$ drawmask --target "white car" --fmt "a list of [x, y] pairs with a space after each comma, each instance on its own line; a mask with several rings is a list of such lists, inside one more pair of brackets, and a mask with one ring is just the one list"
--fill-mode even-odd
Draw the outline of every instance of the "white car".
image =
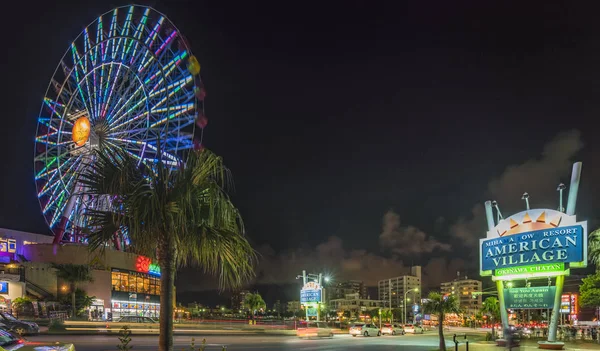
[[327, 324], [323, 322], [309, 322], [304, 326], [297, 328], [297, 336], [302, 338], [319, 337], [333, 337], [333, 332], [331, 328]]
[[355, 337], [358, 335], [362, 335], [366, 337], [371, 336], [380, 336], [381, 332], [378, 327], [373, 324], [357, 323], [356, 323], [351, 326], [349, 330], [349, 334]]
[[404, 331], [407, 333], [419, 334], [423, 334], [424, 333], [424, 329], [421, 326], [409, 324], [406, 324], [404, 327]]
[[382, 335], [387, 335], [385, 334], [392, 335], [404, 335], [405, 331], [402, 325], [396, 324], [392, 324], [386, 323], [388, 324], [383, 324], [381, 331]]

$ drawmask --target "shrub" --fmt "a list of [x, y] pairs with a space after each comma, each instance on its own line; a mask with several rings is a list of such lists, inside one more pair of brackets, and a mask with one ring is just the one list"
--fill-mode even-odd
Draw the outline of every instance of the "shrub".
[[120, 331], [119, 336], [120, 345], [117, 345], [118, 350], [123, 351], [127, 351], [131, 349], [133, 347], [128, 344], [131, 342], [131, 332], [127, 326], [123, 326]]
[[485, 341], [493, 341], [492, 333], [491, 332], [487, 332], [486, 334]]
[[56, 320], [51, 320], [48, 326], [50, 332], [51, 331], [53, 332], [58, 331], [64, 331], [66, 330], [64, 324], [61, 320], [55, 319]]

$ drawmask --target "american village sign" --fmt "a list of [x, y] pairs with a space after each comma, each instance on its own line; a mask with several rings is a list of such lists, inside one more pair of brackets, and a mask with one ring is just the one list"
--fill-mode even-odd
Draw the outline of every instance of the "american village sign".
[[[564, 277], [570, 275], [570, 269], [587, 267], [587, 221], [578, 222], [575, 214], [575, 210], [581, 170], [581, 163], [575, 163], [573, 169], [566, 211], [562, 206], [562, 191], [567, 188], [561, 184], [557, 189], [560, 193], [559, 206], [558, 210], [548, 209], [529, 209], [529, 194], [523, 194], [527, 209], [504, 219], [496, 202], [487, 201], [485, 205], [488, 228], [486, 238], [480, 240], [480, 272], [482, 276], [492, 276], [497, 286], [502, 321], [504, 329], [508, 328], [508, 316], [507, 309], [512, 308], [532, 309], [547, 308], [552, 309], [548, 336], [548, 340], [538, 344], [542, 349], [562, 349], [562, 343], [556, 341], [560, 303], [564, 282]], [[526, 287], [508, 288], [508, 280], [518, 284], [522, 281]], [[530, 286], [535, 279], [545, 279], [547, 283], [537, 284], [546, 286]], [[556, 282], [554, 286], [548, 286], [552, 279]], [[497, 214], [494, 220], [494, 208]]]

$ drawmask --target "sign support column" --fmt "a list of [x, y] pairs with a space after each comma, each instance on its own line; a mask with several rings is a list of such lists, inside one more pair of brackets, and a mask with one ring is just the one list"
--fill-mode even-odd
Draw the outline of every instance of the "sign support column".
[[507, 308], [506, 307], [504, 292], [504, 282], [500, 280], [497, 280], [496, 282], [498, 294], [499, 306], [501, 318], [502, 325], [503, 329], [503, 333], [508, 329], [509, 325]]
[[562, 292], [564, 285], [564, 279], [565, 281], [564, 275], [556, 276], [556, 292], [554, 300], [554, 307], [552, 312], [550, 324], [549, 328], [548, 339], [549, 342], [556, 342], [556, 337], [559, 317], [560, 313], [560, 309]]

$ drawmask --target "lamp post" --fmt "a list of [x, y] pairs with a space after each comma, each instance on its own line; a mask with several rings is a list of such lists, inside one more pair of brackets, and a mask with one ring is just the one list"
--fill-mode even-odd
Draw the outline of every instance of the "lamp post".
[[[407, 318], [407, 310], [406, 312], [407, 307], [406, 305], [407, 297], [408, 293], [413, 292], [418, 292], [419, 289], [418, 288], [414, 288], [414, 289], [409, 290], [404, 293], [404, 324], [406, 324]], [[413, 296], [414, 298], [414, 295]]]

